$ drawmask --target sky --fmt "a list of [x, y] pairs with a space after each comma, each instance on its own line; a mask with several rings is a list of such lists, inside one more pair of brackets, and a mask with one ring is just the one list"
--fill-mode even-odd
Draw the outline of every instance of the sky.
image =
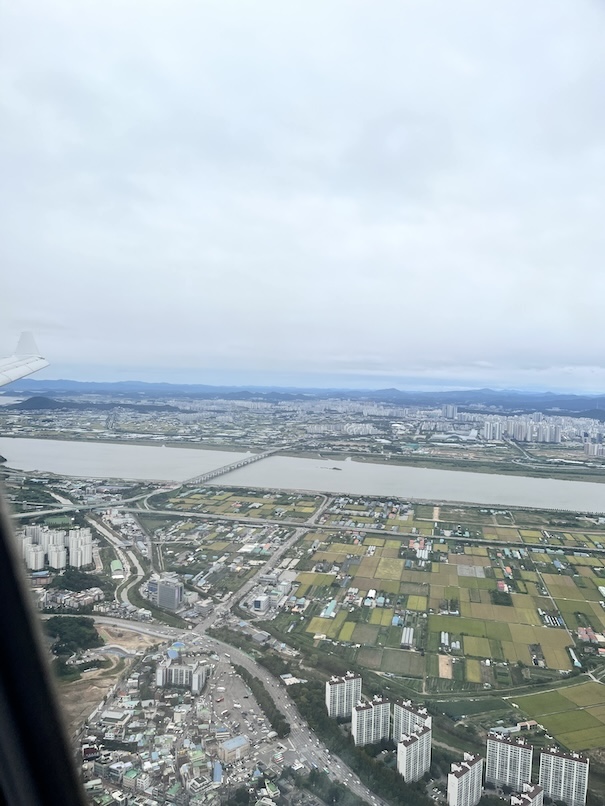
[[0, 30], [0, 241], [0, 352], [10, 354], [21, 330], [32, 329], [51, 366], [37, 378], [413, 388], [482, 386], [602, 392], [605, 388], [603, 305], [605, 294], [605, 6], [598, 0], [301, 0], [24, 0], [3, 6]]

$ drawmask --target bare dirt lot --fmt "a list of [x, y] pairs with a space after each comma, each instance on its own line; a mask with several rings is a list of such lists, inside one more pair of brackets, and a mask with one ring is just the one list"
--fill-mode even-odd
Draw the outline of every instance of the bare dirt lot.
[[453, 679], [453, 673], [452, 658], [447, 656], [439, 655], [438, 659], [439, 663], [439, 677], [443, 679]]
[[119, 628], [105, 625], [97, 624], [96, 629], [106, 645], [117, 645], [128, 651], [137, 651], [159, 643], [161, 639], [151, 636], [145, 635], [131, 631], [126, 628]]
[[[73, 734], [99, 703], [107, 692], [120, 676], [132, 663], [132, 659], [107, 655], [106, 658], [111, 661], [112, 667], [103, 669], [95, 669], [83, 672], [80, 680], [67, 683], [58, 683], [58, 690], [63, 712], [70, 735]], [[158, 639], [150, 636], [143, 635], [124, 629], [98, 625], [98, 631], [106, 645], [117, 645], [128, 651], [141, 650], [158, 643]]]

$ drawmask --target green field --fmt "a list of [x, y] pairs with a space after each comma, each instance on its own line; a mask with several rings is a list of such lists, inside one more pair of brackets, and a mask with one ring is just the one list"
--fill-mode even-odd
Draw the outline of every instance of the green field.
[[338, 637], [339, 641], [350, 642], [352, 637], [356, 624], [352, 622], [346, 622], [342, 627]]
[[469, 636], [465, 636], [463, 640], [464, 653], [468, 656], [475, 657], [489, 658], [491, 655], [490, 645], [488, 639], [479, 637]]
[[563, 746], [573, 751], [597, 748], [605, 745], [605, 685], [592, 682], [588, 682], [555, 691], [516, 698], [516, 703], [523, 712], [544, 726], [547, 731]]
[[420, 655], [420, 653], [394, 649], [384, 649], [382, 656], [382, 660], [380, 669], [384, 672], [397, 674], [403, 676], [408, 676], [419, 677], [423, 676], [425, 669], [425, 658]]

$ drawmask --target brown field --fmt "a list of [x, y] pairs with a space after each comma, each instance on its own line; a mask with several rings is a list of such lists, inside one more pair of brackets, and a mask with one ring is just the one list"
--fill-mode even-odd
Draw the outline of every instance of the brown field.
[[448, 656], [438, 655], [439, 665], [439, 677], [443, 679], [453, 679], [453, 667], [452, 658]]

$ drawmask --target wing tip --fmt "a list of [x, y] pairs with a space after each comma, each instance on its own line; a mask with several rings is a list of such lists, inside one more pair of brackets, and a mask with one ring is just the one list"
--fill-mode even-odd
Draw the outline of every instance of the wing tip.
[[37, 356], [42, 357], [34, 338], [32, 331], [23, 331], [20, 335], [17, 346], [15, 355], [20, 356]]

